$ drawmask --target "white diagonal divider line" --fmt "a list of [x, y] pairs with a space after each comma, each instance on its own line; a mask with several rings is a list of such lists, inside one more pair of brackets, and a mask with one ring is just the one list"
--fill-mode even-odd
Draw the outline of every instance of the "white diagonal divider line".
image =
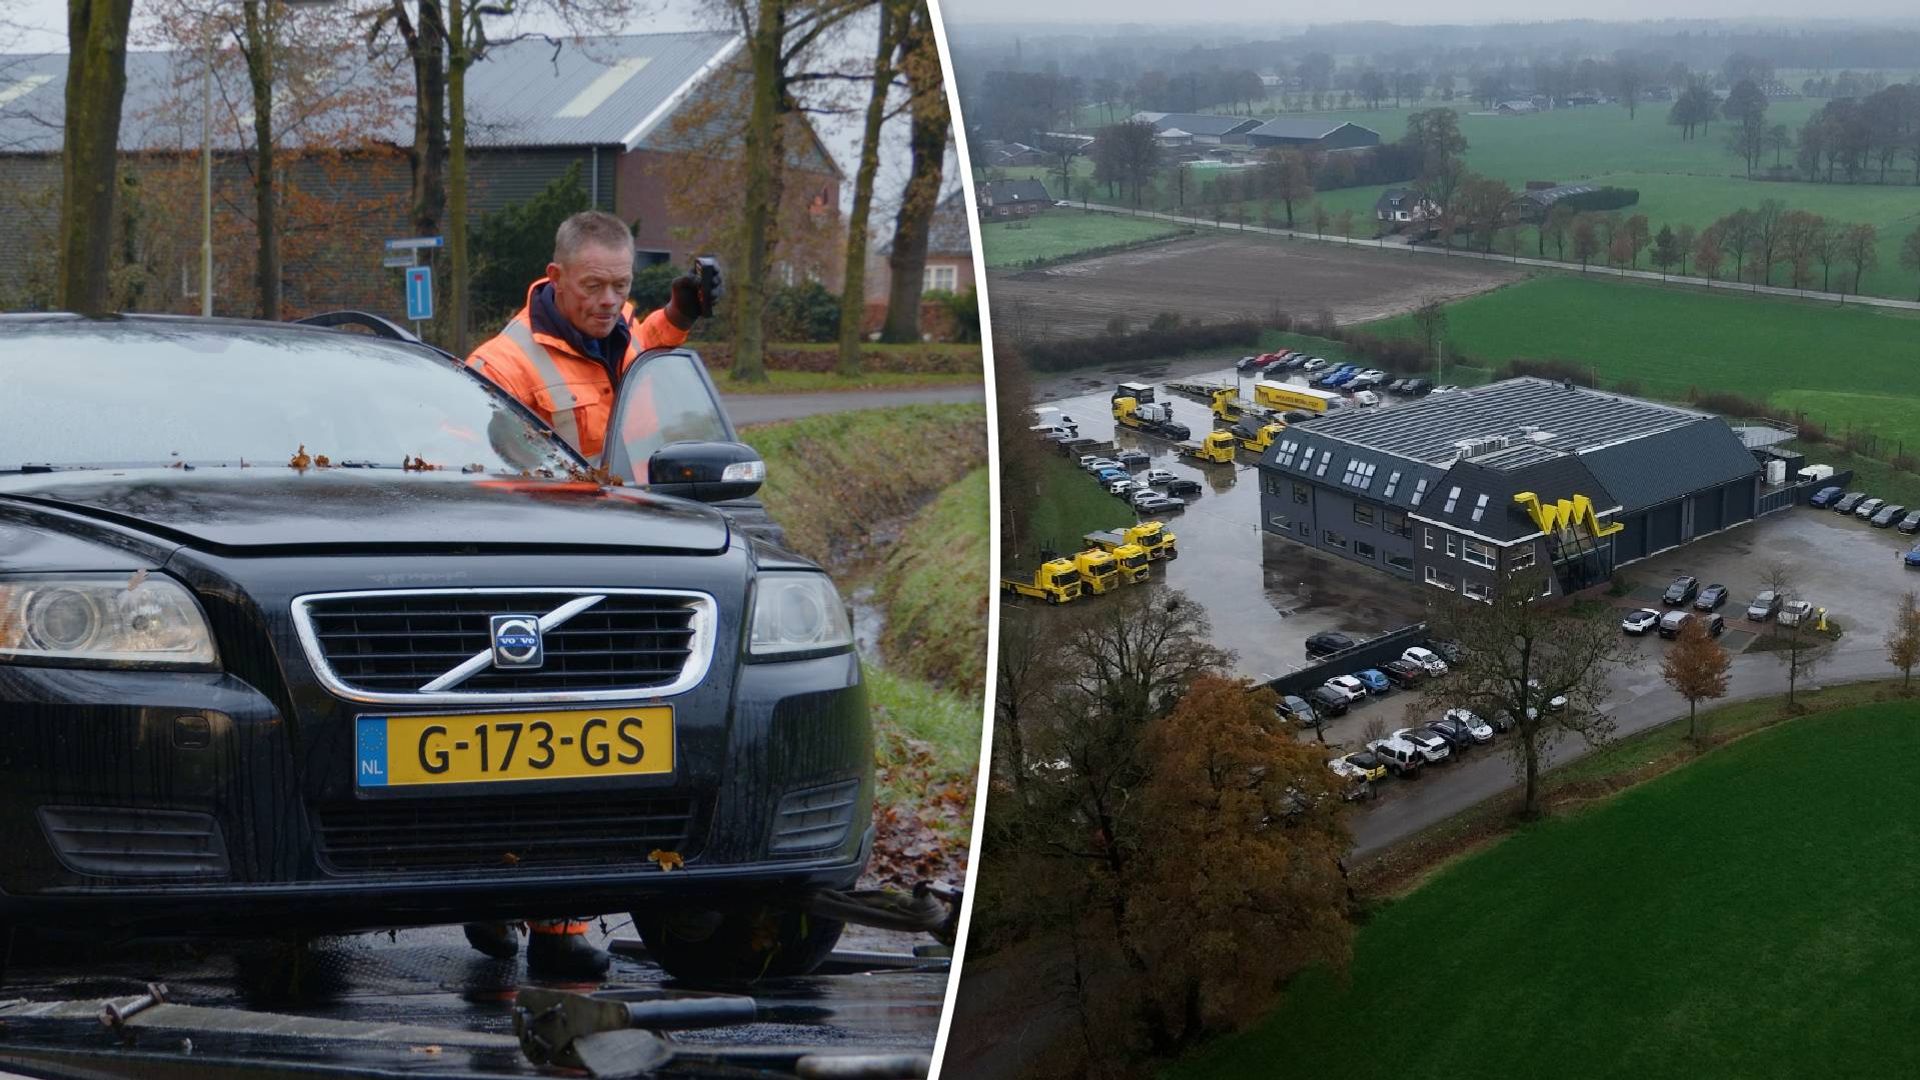
[[[452, 689], [492, 664], [492, 645], [419, 689], [418, 693], [432, 693]], [[585, 610], [606, 599], [605, 595], [592, 595], [577, 598], [541, 616], [537, 623], [543, 635]]]

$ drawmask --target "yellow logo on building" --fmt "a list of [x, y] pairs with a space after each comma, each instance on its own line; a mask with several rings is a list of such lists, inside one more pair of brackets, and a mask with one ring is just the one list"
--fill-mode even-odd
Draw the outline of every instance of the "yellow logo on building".
[[1585, 495], [1576, 494], [1570, 499], [1563, 499], [1544, 505], [1534, 492], [1521, 492], [1514, 495], [1514, 501], [1523, 507], [1540, 530], [1545, 533], [1557, 533], [1583, 523], [1588, 532], [1596, 538], [1608, 536], [1621, 531], [1625, 526], [1619, 522], [1612, 522], [1603, 526], [1599, 523], [1591, 500]]

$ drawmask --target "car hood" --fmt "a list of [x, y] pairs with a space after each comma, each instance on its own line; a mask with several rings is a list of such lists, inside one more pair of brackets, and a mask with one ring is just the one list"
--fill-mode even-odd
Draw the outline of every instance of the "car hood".
[[717, 554], [729, 545], [729, 527], [723, 514], [694, 503], [599, 485], [452, 473], [262, 468], [183, 471], [167, 469], [86, 471], [0, 478], [0, 499], [45, 506], [195, 547], [256, 553], [280, 549], [312, 554], [331, 549], [646, 551]]

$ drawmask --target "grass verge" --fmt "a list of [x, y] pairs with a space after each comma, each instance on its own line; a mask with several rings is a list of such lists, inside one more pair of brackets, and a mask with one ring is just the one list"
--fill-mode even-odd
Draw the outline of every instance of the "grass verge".
[[740, 382], [723, 373], [715, 373], [714, 382], [723, 394], [762, 394], [900, 389], [955, 386], [977, 386], [983, 378], [978, 372], [934, 373], [890, 372], [869, 372], [855, 376], [843, 376], [830, 372], [770, 370], [766, 382]]
[[769, 462], [769, 479], [760, 493], [771, 513], [785, 528], [793, 549], [818, 560], [834, 560], [867, 540], [869, 523], [913, 512], [927, 497], [986, 460], [985, 413], [981, 404], [907, 406], [822, 414], [795, 421], [751, 427], [744, 436]]
[[864, 673], [876, 729], [876, 821], [880, 833], [869, 875], [903, 887], [926, 880], [964, 881], [972, 821], [974, 791], [981, 746], [981, 707], [977, 701], [869, 664]]
[[986, 265], [991, 268], [1029, 267], [1096, 252], [1102, 252], [1152, 241], [1190, 231], [1188, 227], [1150, 219], [1061, 208], [1041, 213], [1020, 221], [988, 222], [981, 227], [981, 239]]
[[876, 592], [886, 608], [886, 623], [881, 646], [890, 663], [896, 668], [977, 701], [982, 700], [991, 583], [989, 579], [989, 488], [987, 468], [981, 467], [949, 487], [915, 517], [880, 569]]
[[[1855, 686], [1824, 700], [1852, 704], [1771, 728], [1761, 702], [1745, 738], [1584, 811], [1540, 822], [1435, 874], [1423, 886], [1376, 912], [1356, 937], [1352, 967], [1344, 981], [1319, 972], [1296, 981], [1282, 1007], [1245, 1032], [1216, 1042], [1168, 1071], [1170, 1076], [1281, 1076], [1434, 1077], [1532, 1075], [1591, 1077], [1898, 1075], [1920, 1069], [1920, 1046], [1878, 1036], [1920, 1006], [1920, 990], [1905, 961], [1920, 944], [1920, 924], [1908, 917], [1920, 867], [1889, 854], [1910, 848], [1917, 830], [1907, 809], [1920, 795], [1920, 778], [1901, 770], [1877, 772], [1864, 784], [1857, 764], [1912, 726], [1912, 704], [1876, 699], [1876, 688]], [[1412, 1014], [1433, 1009], [1447, 1021], [1423, 1025], [1401, 1054], [1375, 1053], [1380, 1023]]]

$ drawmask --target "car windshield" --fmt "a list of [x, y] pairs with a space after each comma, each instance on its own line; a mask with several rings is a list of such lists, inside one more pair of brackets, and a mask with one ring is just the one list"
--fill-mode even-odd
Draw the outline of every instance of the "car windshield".
[[1754, 601], [1754, 606], [1764, 606], [1770, 604], [1774, 599], [1774, 594], [1771, 591], [1763, 592], [1756, 597]]
[[6, 347], [0, 358], [0, 473], [32, 465], [123, 468], [186, 465], [279, 465], [305, 454], [339, 465], [403, 469], [410, 459], [436, 466], [489, 472], [566, 471], [579, 465], [552, 436], [479, 379], [422, 347], [397, 345], [347, 331], [139, 320], [92, 322], [73, 320], [6, 326]]

